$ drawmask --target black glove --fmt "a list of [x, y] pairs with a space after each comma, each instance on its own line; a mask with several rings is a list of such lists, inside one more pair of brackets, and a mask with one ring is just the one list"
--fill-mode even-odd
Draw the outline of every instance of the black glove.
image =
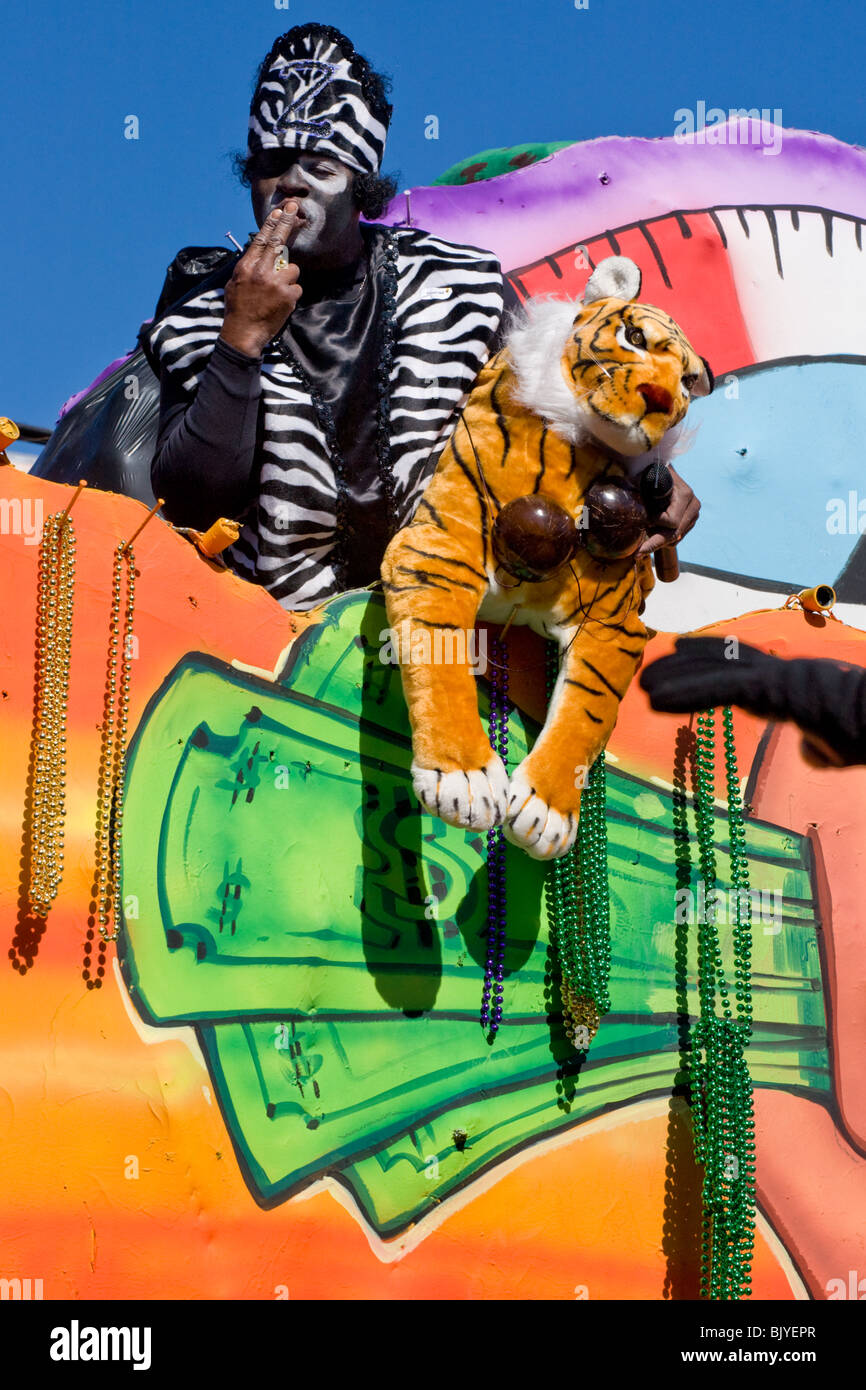
[[866, 763], [866, 671], [826, 659], [780, 659], [741, 642], [734, 645], [729, 637], [685, 637], [677, 640], [675, 653], [652, 663], [641, 672], [640, 684], [648, 692], [653, 709], [672, 712], [696, 711], [734, 704], [762, 717], [793, 720], [808, 735], [816, 735], [847, 764]]

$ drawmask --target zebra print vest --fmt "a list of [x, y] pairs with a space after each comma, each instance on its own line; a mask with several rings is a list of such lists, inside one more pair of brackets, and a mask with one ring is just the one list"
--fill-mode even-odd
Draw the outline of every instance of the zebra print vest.
[[[452, 430], [455, 418], [488, 356], [503, 313], [503, 284], [499, 263], [490, 252], [444, 241], [420, 229], [371, 227], [374, 237], [393, 236], [396, 249], [396, 286], [389, 408], [393, 501], [399, 526], [409, 520]], [[338, 537], [338, 477], [310, 392], [293, 363], [269, 343], [261, 365], [263, 433], [258, 501], [245, 516], [240, 538], [223, 556], [235, 572], [264, 586], [288, 609], [307, 610], [339, 592]], [[176, 373], [185, 392], [194, 392], [222, 326], [225, 290], [215, 287], [188, 298], [145, 330], [151, 356], [161, 371]]]

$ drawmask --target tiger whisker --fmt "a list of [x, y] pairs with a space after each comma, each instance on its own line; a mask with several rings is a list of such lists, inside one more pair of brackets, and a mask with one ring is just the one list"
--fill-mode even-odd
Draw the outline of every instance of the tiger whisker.
[[587, 348], [586, 350], [587, 354], [591, 359], [608, 377], [612, 379], [612, 374], [603, 364], [596, 359], [593, 353]]

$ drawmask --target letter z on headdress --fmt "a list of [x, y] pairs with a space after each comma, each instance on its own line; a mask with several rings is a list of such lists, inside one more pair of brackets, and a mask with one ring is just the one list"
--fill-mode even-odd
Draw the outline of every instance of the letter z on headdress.
[[377, 173], [381, 163], [388, 127], [372, 110], [364, 92], [363, 73], [367, 65], [340, 32], [321, 25], [305, 25], [291, 30], [276, 44], [262, 73], [250, 107], [248, 144], [251, 153], [272, 149], [290, 149], [329, 155], [361, 173]]

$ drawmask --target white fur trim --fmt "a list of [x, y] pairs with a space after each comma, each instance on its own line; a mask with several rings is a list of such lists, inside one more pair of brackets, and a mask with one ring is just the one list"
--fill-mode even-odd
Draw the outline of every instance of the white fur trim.
[[625, 457], [621, 459], [626, 473], [631, 477], [637, 476], [652, 462], [660, 461], [667, 464], [677, 457], [689, 451], [700, 429], [699, 423], [688, 427], [683, 420], [668, 431], [656, 447], [639, 456]]
[[555, 432], [570, 443], [583, 443], [591, 437], [586, 416], [573, 392], [569, 390], [559, 366], [573, 323], [582, 306], [580, 301], [540, 297], [526, 302], [520, 315], [515, 315], [505, 342], [516, 376], [514, 395], [519, 403], [544, 419]]

